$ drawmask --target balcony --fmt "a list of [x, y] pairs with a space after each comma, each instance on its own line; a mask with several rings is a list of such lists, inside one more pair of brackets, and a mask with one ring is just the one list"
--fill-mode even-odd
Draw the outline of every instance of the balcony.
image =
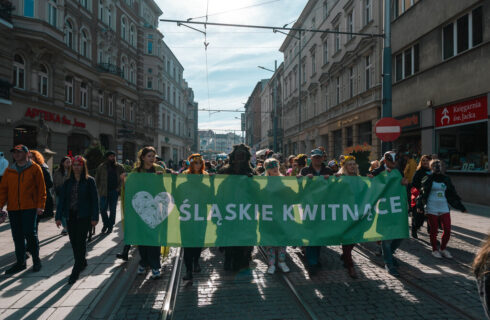
[[100, 74], [100, 79], [104, 82], [109, 85], [125, 85], [125, 81], [123, 77], [123, 74], [120, 68], [115, 65], [107, 63], [99, 63], [97, 67], [98, 71], [102, 74]]
[[10, 1], [6, 0], [0, 0], [0, 19], [7, 21], [10, 25], [12, 22], [11, 18], [12, 16], [11, 14], [14, 9], [14, 7]]

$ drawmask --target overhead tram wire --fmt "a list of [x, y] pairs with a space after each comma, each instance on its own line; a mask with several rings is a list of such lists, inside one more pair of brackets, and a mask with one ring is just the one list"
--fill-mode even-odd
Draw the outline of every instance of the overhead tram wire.
[[265, 2], [256, 4], [243, 7], [224, 11], [210, 14], [206, 14], [206, 16], [202, 16], [190, 18], [187, 19], [187, 21], [189, 21], [197, 19], [206, 18], [206, 19], [210, 16], [214, 16], [232, 12], [240, 11], [240, 10], [252, 8], [261, 6], [276, 2], [283, 1], [281, 0], [272, 0]]

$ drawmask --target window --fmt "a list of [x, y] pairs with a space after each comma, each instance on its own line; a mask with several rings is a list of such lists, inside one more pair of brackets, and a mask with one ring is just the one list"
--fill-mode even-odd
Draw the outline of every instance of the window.
[[359, 144], [365, 144], [371, 145], [372, 141], [372, 123], [368, 121], [360, 124], [358, 126], [359, 140]]
[[112, 21], [111, 8], [107, 8], [107, 22], [110, 28], [111, 26], [112, 28]]
[[339, 26], [338, 26], [334, 29], [335, 33], [335, 52], [341, 51], [340, 50], [340, 41]]
[[88, 106], [88, 88], [87, 83], [83, 83], [83, 81], [80, 86], [80, 107], [86, 109]]
[[129, 120], [132, 122], [134, 122], [135, 106], [134, 102], [133, 104], [132, 102], [130, 109]]
[[89, 10], [89, 1], [91, 0], [80, 0], [80, 3], [82, 7], [88, 10]]
[[114, 96], [110, 95], [108, 101], [108, 113], [110, 117], [112, 117], [114, 113], [113, 101], [113, 97]]
[[336, 80], [336, 104], [338, 105], [340, 102], [340, 77], [337, 77]]
[[147, 79], [147, 89], [152, 89], [152, 76], [148, 76]]
[[124, 40], [126, 40], [126, 23], [127, 25], [126, 18], [124, 17], [122, 17], [121, 22], [121, 38]]
[[416, 3], [420, 0], [394, 0], [393, 9], [393, 14], [394, 18], [396, 18], [401, 15], [405, 12]]
[[65, 79], [65, 102], [69, 104], [73, 104], [73, 78], [69, 76], [68, 75]]
[[103, 22], [104, 22], [104, 8], [102, 0], [99, 0], [99, 20]]
[[354, 79], [355, 81], [354, 72], [354, 68], [350, 68], [349, 75], [349, 87], [350, 97], [351, 99], [354, 95]]
[[132, 63], [130, 68], [129, 79], [130, 83], [135, 84], [135, 67], [134, 63]]
[[353, 145], [353, 127], [351, 126], [346, 128], [346, 146], [348, 147]]
[[365, 80], [366, 90], [369, 90], [371, 86], [371, 61], [370, 56], [366, 56], [365, 59]]
[[57, 4], [56, 0], [49, 0], [48, 3], [48, 23], [53, 26], [56, 27], [57, 27]]
[[366, 26], [369, 22], [371, 22], [372, 18], [372, 1], [370, 0], [365, 0], [364, 15], [364, 21]]
[[313, 51], [311, 55], [312, 65], [312, 75], [316, 73], [316, 53], [314, 52]]
[[104, 59], [103, 61], [103, 51], [99, 49], [98, 52], [98, 63], [103, 63]]
[[148, 40], [147, 47], [147, 52], [148, 54], [152, 54], [153, 52], [153, 42], [150, 40]]
[[99, 91], [99, 113], [102, 114], [103, 114], [105, 110], [104, 109], [104, 95], [103, 91]]
[[328, 110], [330, 105], [329, 96], [329, 91], [328, 84], [325, 88], [325, 110]]
[[482, 7], [478, 7], [469, 13], [459, 18], [455, 21], [450, 23], [443, 27], [442, 33], [443, 43], [443, 58], [444, 60], [452, 57], [474, 47], [482, 42], [483, 28], [483, 14]]
[[129, 40], [131, 45], [134, 46], [135, 46], [135, 28], [133, 24], [132, 23], [130, 27], [130, 31]]
[[24, 0], [24, 14], [22, 14], [26, 17], [34, 17], [34, 0]]
[[338, 158], [343, 151], [342, 132], [341, 128], [340, 130], [333, 131], [333, 139], [334, 153], [333, 157], [336, 158]]
[[87, 58], [90, 58], [90, 46], [88, 33], [86, 29], [83, 29], [81, 33], [80, 47], [80, 51], [81, 55]]
[[127, 59], [124, 55], [121, 59], [121, 70], [122, 78], [127, 79], [128, 75], [127, 68]]
[[41, 63], [40, 68], [38, 75], [38, 93], [42, 95], [47, 97], [48, 95], [48, 71], [45, 65]]
[[301, 66], [302, 70], [302, 82], [305, 83], [306, 83], [306, 66], [304, 62], [303, 62]]
[[328, 1], [324, 1], [323, 4], [323, 19], [326, 19], [328, 15]]
[[15, 88], [20, 89], [25, 89], [25, 64], [24, 60], [20, 55], [16, 54], [14, 57], [13, 70], [13, 84]]
[[396, 55], [395, 60], [395, 81], [399, 81], [409, 76], [410, 76], [419, 71], [419, 45], [417, 44], [405, 50], [401, 54]]
[[328, 48], [328, 41], [327, 38], [323, 44], [323, 64], [327, 64], [329, 60], [328, 53], [329, 55]]
[[69, 48], [74, 49], [74, 45], [73, 38], [74, 38], [73, 31], [73, 25], [71, 21], [70, 20], [66, 20], [65, 23], [65, 43]]
[[[348, 14], [347, 19], [347, 32], [353, 33], [354, 31], [353, 10]], [[348, 34], [347, 37], [348, 40], [350, 40], [354, 37], [353, 36], [352, 34]]]
[[121, 116], [122, 120], [126, 120], [126, 101], [127, 100], [123, 99], [121, 101]]

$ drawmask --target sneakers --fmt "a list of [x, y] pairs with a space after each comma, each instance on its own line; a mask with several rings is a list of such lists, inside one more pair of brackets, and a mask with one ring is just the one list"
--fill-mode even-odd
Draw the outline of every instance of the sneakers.
[[273, 274], [275, 273], [276, 268], [273, 264], [271, 267], [270, 265], [267, 271], [267, 273], [272, 275]]
[[432, 254], [433, 257], [440, 259], [442, 258], [441, 252], [437, 250], [435, 251], [433, 251]]
[[441, 250], [440, 252], [440, 256], [441, 254], [444, 258], [451, 259], [453, 258], [449, 251], [446, 248], [445, 250]]
[[152, 271], [151, 278], [153, 279], [157, 279], [161, 277], [161, 274], [160, 269], [152, 269]]
[[279, 262], [278, 265], [279, 269], [283, 272], [286, 273], [290, 272], [290, 270], [288, 266], [287, 266], [285, 262]]
[[26, 265], [24, 263], [23, 265], [19, 264], [15, 264], [10, 268], [5, 271], [5, 274], [14, 274], [26, 269]]
[[138, 275], [142, 275], [146, 273], [146, 268], [141, 266], [138, 266], [137, 273]]

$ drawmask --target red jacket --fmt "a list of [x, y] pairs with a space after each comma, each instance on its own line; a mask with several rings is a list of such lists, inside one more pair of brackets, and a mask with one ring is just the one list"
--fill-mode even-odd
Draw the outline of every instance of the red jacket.
[[29, 161], [26, 168], [19, 173], [15, 168], [15, 164], [13, 164], [8, 168], [5, 171], [0, 184], [0, 209], [7, 203], [7, 211], [13, 211], [39, 208], [44, 209], [46, 198], [46, 191], [44, 179], [42, 171], [39, 165]]

